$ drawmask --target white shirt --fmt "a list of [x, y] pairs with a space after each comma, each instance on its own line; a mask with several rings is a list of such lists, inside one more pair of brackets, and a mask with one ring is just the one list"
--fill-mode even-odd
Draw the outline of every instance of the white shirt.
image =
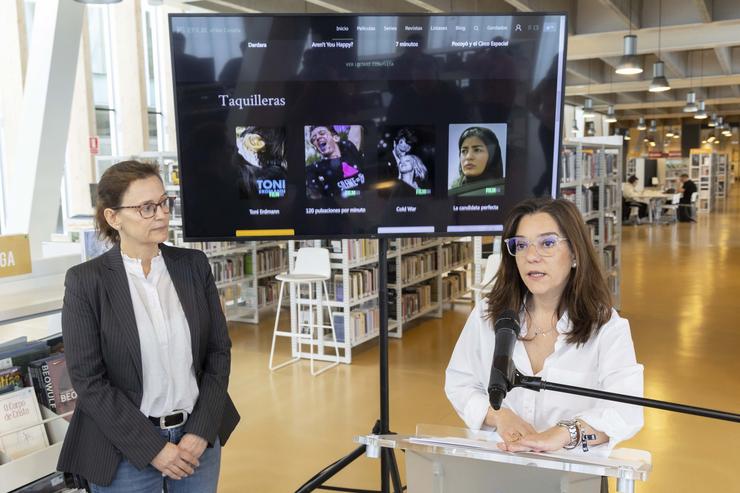
[[170, 414], [176, 410], [184, 410], [191, 413], [199, 394], [194, 372], [189, 325], [161, 253], [152, 259], [150, 274], [145, 278], [140, 259], [133, 259], [122, 253], [124, 264], [128, 279], [139, 337], [141, 352], [143, 380], [143, 392], [140, 410], [144, 415], [156, 417]]
[[[573, 329], [566, 313], [556, 324], [557, 338], [553, 353], [545, 359], [542, 371], [535, 375], [549, 382], [578, 386], [638, 396], [643, 396], [643, 365], [637, 364], [628, 321], [622, 318], [613, 309], [611, 319], [597, 331], [585, 345], [577, 346], [566, 342], [567, 334]], [[502, 405], [510, 409], [540, 432], [552, 427], [560, 420], [579, 418], [610, 437], [607, 447], [610, 451], [617, 443], [635, 435], [643, 427], [643, 411], [642, 407], [551, 391], [534, 391], [522, 388], [513, 388], [505, 398]], [[484, 318], [488, 303], [483, 299], [471, 313], [458, 340], [446, 371], [445, 391], [454, 408], [471, 430], [488, 429], [483, 423], [490, 406], [487, 392], [495, 340], [492, 321]], [[517, 340], [512, 358], [516, 368], [524, 375], [533, 376], [531, 364], [523, 342]], [[526, 336], [527, 326], [522, 322], [520, 337]]]
[[638, 194], [636, 187], [632, 183], [626, 182], [622, 184], [622, 193], [625, 200], [633, 200]]

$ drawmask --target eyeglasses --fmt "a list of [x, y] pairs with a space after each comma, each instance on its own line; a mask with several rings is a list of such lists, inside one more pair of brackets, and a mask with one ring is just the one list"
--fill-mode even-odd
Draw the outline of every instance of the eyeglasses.
[[132, 206], [121, 206], [110, 208], [114, 210], [125, 209], [136, 209], [143, 219], [152, 219], [156, 214], [157, 208], [160, 207], [164, 213], [168, 214], [173, 206], [175, 198], [173, 197], [167, 196], [157, 203], [149, 202], [140, 205]]
[[513, 256], [524, 254], [528, 251], [530, 246], [534, 244], [536, 252], [541, 256], [546, 257], [553, 256], [558, 245], [562, 241], [568, 241], [568, 239], [555, 234], [546, 234], [538, 236], [534, 241], [522, 236], [517, 236], [505, 239], [504, 241], [507, 247], [508, 252]]

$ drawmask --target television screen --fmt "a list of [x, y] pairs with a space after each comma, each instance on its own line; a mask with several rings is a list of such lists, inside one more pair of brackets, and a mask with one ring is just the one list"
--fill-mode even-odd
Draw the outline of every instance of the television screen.
[[169, 16], [185, 240], [263, 239], [281, 237], [315, 238], [491, 234], [501, 230], [507, 210], [526, 197], [555, 196], [564, 85], [566, 18], [564, 14], [470, 15], [181, 15]]

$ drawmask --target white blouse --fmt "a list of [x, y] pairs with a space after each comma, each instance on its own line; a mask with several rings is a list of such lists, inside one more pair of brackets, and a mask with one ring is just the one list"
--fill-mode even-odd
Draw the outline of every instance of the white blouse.
[[[614, 309], [611, 319], [594, 334], [587, 343], [579, 347], [566, 342], [567, 334], [573, 329], [566, 312], [555, 325], [558, 334], [553, 353], [546, 358], [542, 369], [536, 376], [553, 383], [558, 383], [638, 396], [643, 396], [643, 365], [637, 364], [628, 321], [620, 317]], [[551, 391], [534, 391], [522, 388], [513, 388], [505, 398], [502, 405], [510, 409], [540, 432], [554, 426], [559, 420], [579, 418], [610, 437], [607, 447], [609, 451], [619, 442], [634, 436], [643, 426], [643, 407]], [[490, 406], [487, 391], [495, 341], [492, 321], [485, 318], [488, 303], [484, 300], [475, 306], [460, 335], [446, 371], [445, 391], [455, 410], [469, 428], [474, 430], [491, 429], [483, 423]], [[516, 341], [512, 359], [517, 369], [524, 375], [534, 375], [523, 341]], [[527, 329], [522, 312], [520, 316], [522, 337], [526, 336]]]
[[142, 413], [148, 416], [159, 417], [180, 409], [191, 413], [200, 393], [194, 371], [189, 326], [177, 293], [168, 272], [161, 253], [152, 259], [150, 273], [145, 278], [140, 259], [131, 258], [122, 253], [125, 268], [128, 280], [140, 342], [143, 379], [143, 393], [140, 409]]

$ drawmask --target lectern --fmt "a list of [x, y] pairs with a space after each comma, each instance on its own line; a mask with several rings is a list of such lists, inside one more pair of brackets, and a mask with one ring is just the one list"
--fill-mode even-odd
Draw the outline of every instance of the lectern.
[[377, 457], [381, 447], [405, 450], [408, 493], [448, 493], [452, 492], [485, 493], [600, 493], [603, 477], [616, 477], [618, 493], [634, 493], [636, 480], [646, 481], [651, 468], [651, 457], [648, 452], [631, 449], [615, 449], [607, 456], [595, 446], [587, 453], [578, 452], [536, 453], [512, 453], [499, 451], [495, 445], [500, 440], [495, 432], [470, 430], [461, 428], [431, 425], [418, 425], [416, 435], [368, 435], [356, 437], [355, 441], [367, 445], [367, 456]]

